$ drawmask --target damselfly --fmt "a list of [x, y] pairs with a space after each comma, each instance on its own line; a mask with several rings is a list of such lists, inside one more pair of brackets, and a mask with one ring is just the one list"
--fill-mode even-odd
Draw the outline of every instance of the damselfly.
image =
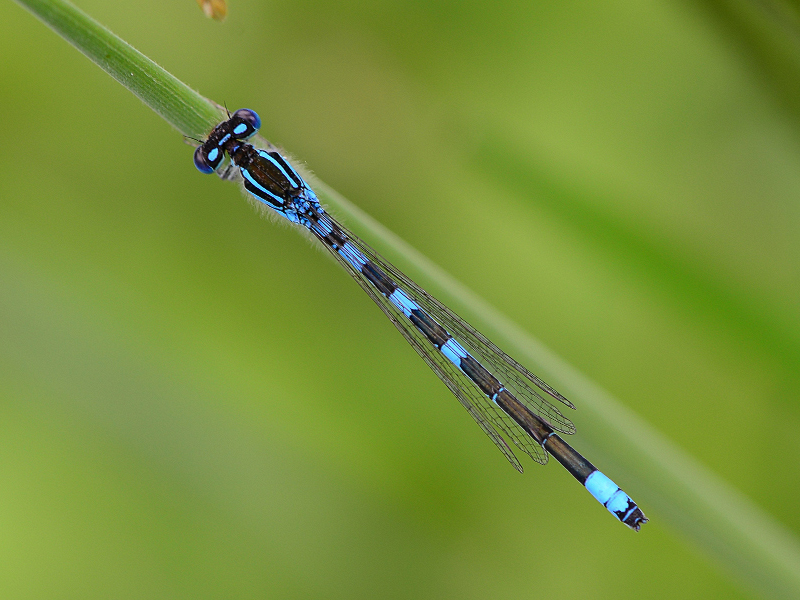
[[509, 443], [544, 465], [551, 454], [600, 502], [620, 521], [637, 531], [648, 520], [630, 497], [561, 438], [558, 433], [571, 434], [575, 432], [574, 424], [551, 402], [556, 401], [570, 408], [575, 408], [565, 397], [507, 355], [485, 337], [422, 289], [329, 215], [321, 206], [315, 194], [285, 158], [274, 149], [258, 149], [245, 142], [260, 128], [260, 117], [251, 109], [240, 109], [215, 128], [194, 154], [195, 165], [203, 173], [218, 172], [225, 179], [241, 179], [246, 190], [259, 202], [291, 222], [307, 229], [318, 239], [382, 310], [416, 351], [441, 379], [516, 469], [523, 470]]

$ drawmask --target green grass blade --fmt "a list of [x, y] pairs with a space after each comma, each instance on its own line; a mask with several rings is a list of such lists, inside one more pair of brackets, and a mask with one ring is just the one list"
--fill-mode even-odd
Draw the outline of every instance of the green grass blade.
[[224, 110], [199, 94], [70, 3], [63, 0], [17, 0], [19, 4], [26, 8], [140, 99], [184, 135], [200, 139], [204, 138], [212, 128], [224, 118]]

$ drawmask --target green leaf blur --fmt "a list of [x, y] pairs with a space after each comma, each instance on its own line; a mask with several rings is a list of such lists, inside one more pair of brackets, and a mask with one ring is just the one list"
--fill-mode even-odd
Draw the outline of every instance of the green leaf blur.
[[[517, 475], [358, 287], [295, 231], [260, 220], [233, 187], [195, 172], [189, 146], [146, 107], [19, 7], [0, 4], [3, 156], [0, 197], [0, 586], [9, 598], [265, 597], [269, 598], [746, 597], [753, 592], [642, 501], [651, 522], [636, 536], [607, 515], [556, 464]], [[438, 2], [234, 2], [224, 25], [206, 20], [193, 2], [81, 3], [83, 9], [209, 98], [260, 111], [264, 134], [498, 307], [797, 535], [800, 320], [800, 164], [795, 15], [789, 7], [768, 17], [746, 4]], [[579, 409], [575, 446], [593, 456], [580, 431], [593, 426]], [[618, 481], [635, 499], [637, 481]], [[598, 464], [614, 478], [614, 462]], [[762, 596], [778, 593], [764, 581]]]

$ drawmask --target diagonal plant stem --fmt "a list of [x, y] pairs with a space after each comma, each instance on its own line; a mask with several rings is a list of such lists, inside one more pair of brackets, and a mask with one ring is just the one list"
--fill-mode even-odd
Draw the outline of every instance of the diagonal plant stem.
[[225, 113], [223, 109], [196, 92], [70, 3], [57, 0], [17, 0], [20, 4], [29, 10], [61, 36], [139, 98], [185, 136], [200, 139], [204, 138], [213, 127], [224, 119]]
[[[321, 182], [312, 179], [316, 191], [381, 249], [401, 264], [411, 267], [434, 290], [495, 334], [503, 347], [547, 376], [581, 404], [588, 413], [580, 434], [601, 458], [614, 465], [623, 487], [634, 492], [655, 523], [666, 522], [722, 565], [733, 576], [766, 598], [800, 598], [800, 544], [795, 536], [734, 488], [727, 484], [593, 382], [551, 352], [521, 328], [406, 243]], [[187, 86], [65, 0], [16, 0], [125, 86], [185, 136], [201, 139], [225, 117], [225, 111]]]

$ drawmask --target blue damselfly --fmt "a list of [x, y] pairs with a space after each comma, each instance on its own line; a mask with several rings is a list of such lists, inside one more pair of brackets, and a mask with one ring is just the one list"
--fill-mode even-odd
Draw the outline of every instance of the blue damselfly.
[[541, 465], [552, 455], [620, 521], [637, 531], [648, 520], [631, 498], [558, 435], [575, 433], [574, 425], [552, 401], [574, 408], [569, 400], [503, 352], [494, 344], [417, 285], [329, 215], [321, 206], [315, 194], [285, 158], [274, 149], [258, 149], [246, 142], [260, 128], [260, 117], [251, 109], [240, 109], [213, 130], [206, 141], [195, 150], [195, 166], [203, 173], [218, 172], [224, 179], [241, 179], [247, 192], [259, 202], [291, 222], [307, 229], [324, 245], [381, 309], [410, 344], [448, 387], [516, 469], [522, 472], [522, 466], [512, 450], [509, 441]]

